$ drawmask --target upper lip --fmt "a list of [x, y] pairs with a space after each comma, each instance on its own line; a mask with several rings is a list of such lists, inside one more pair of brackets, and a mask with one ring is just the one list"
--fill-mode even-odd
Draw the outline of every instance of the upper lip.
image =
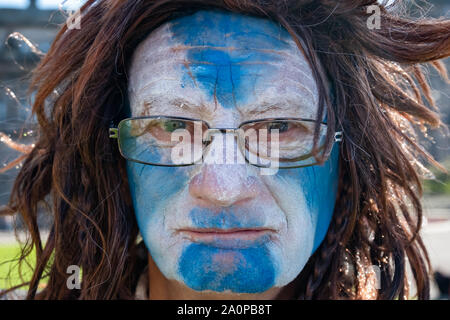
[[245, 247], [259, 241], [266, 241], [274, 236], [276, 230], [268, 228], [230, 228], [226, 229], [214, 228], [185, 228], [176, 230], [192, 242], [203, 243], [219, 247], [228, 248]]
[[270, 231], [274, 232], [275, 230], [270, 228], [262, 227], [257, 227], [253, 228], [230, 228], [226, 229], [216, 228], [181, 228], [176, 231], [181, 232], [186, 232], [205, 233], [209, 233], [226, 234], [233, 233], [246, 232], [250, 232], [255, 231], [253, 232], [262, 231]]

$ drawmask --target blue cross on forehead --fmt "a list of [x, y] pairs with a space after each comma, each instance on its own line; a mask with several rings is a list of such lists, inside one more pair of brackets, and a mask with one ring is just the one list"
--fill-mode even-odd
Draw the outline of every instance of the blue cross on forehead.
[[246, 102], [249, 96], [254, 90], [258, 77], [273, 73], [276, 69], [274, 64], [282, 60], [282, 51], [290, 49], [291, 45], [288, 41], [290, 37], [289, 33], [279, 25], [269, 20], [260, 18], [233, 14], [229, 12], [215, 11], [200, 11], [194, 14], [174, 20], [170, 28], [175, 41], [187, 47], [187, 54], [183, 77], [182, 86], [199, 87], [213, 100], [219, 103], [225, 108], [235, 107]]

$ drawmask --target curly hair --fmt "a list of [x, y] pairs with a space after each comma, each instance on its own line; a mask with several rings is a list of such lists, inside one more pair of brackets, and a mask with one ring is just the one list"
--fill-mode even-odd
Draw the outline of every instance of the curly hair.
[[[65, 24], [56, 37], [50, 49], [34, 72], [30, 91], [36, 92], [32, 110], [39, 122], [39, 135], [34, 147], [29, 150], [13, 187], [8, 206], [2, 210], [3, 214], [20, 214], [31, 236], [22, 249], [21, 262], [35, 249], [36, 261], [31, 280], [21, 285], [28, 287], [27, 299], [133, 299], [138, 277], [147, 263], [140, 253], [139, 233], [131, 201], [124, 160], [120, 155], [116, 144], [111, 143], [108, 134], [110, 123], [124, 118], [127, 104], [127, 72], [134, 49], [154, 29], [175, 17], [201, 9], [214, 8], [272, 19], [288, 30], [311, 64], [319, 89], [319, 114], [328, 113], [328, 145], [338, 127], [345, 131], [340, 153], [340, 182], [333, 218], [325, 239], [297, 278], [289, 285], [294, 293], [289, 299], [408, 299], [407, 267], [411, 269], [419, 299], [429, 299], [430, 262], [419, 232], [422, 220], [420, 171], [424, 160], [439, 166], [420, 145], [416, 133], [418, 129], [442, 126], [420, 63], [431, 63], [446, 78], [445, 69], [439, 60], [450, 55], [450, 21], [442, 19], [408, 18], [399, 3], [387, 6], [372, 0], [282, 0], [88, 0], [81, 9], [81, 29], [68, 29]], [[51, 229], [45, 244], [41, 241], [37, 219], [38, 205], [47, 203], [53, 218]], [[79, 265], [82, 270], [81, 290], [69, 290], [66, 285], [68, 265]], [[380, 27], [374, 29], [366, 27], [371, 4], [380, 7]], [[380, 289], [373, 289], [373, 278], [372, 265], [379, 268]], [[37, 292], [38, 285], [44, 278], [48, 281], [43, 291]], [[330, 81], [333, 95], [326, 90], [325, 81]]]

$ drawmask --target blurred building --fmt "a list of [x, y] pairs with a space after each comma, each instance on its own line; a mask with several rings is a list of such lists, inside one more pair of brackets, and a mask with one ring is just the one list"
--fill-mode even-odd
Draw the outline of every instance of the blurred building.
[[[36, 7], [36, 0], [31, 0], [28, 9], [0, 8], [0, 131], [14, 139], [26, 143], [32, 143], [28, 133], [33, 129], [33, 122], [30, 118], [30, 104], [27, 92], [31, 70], [39, 60], [39, 50], [45, 53], [49, 48], [61, 24], [65, 22], [64, 14], [56, 9], [52, 10], [41, 10]], [[0, 206], [7, 203], [14, 179], [17, 174], [19, 166], [0, 174]], [[0, 168], [21, 155], [19, 152], [10, 149], [4, 143], [0, 143]], [[0, 218], [0, 229], [5, 228], [11, 224], [4, 219]]]

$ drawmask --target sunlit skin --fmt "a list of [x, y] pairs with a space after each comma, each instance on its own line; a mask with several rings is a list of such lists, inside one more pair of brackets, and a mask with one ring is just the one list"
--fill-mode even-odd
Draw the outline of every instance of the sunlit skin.
[[[249, 164], [201, 164], [185, 167], [159, 167], [127, 161], [128, 175], [135, 212], [142, 236], [150, 254], [150, 299], [238, 298], [267, 299], [275, 298], [282, 288], [294, 280], [323, 239], [330, 223], [336, 197], [338, 174], [338, 153], [336, 144], [331, 155], [324, 165], [293, 169], [281, 169], [274, 175], [261, 175], [259, 169]], [[131, 116], [161, 115], [186, 117], [205, 120], [213, 127], [237, 127], [242, 121], [275, 117], [290, 117], [315, 118], [318, 106], [318, 92], [309, 64], [286, 30], [268, 20], [218, 11], [201, 11], [192, 15], [176, 19], [163, 25], [148, 36], [135, 51], [129, 73], [129, 92]]]

